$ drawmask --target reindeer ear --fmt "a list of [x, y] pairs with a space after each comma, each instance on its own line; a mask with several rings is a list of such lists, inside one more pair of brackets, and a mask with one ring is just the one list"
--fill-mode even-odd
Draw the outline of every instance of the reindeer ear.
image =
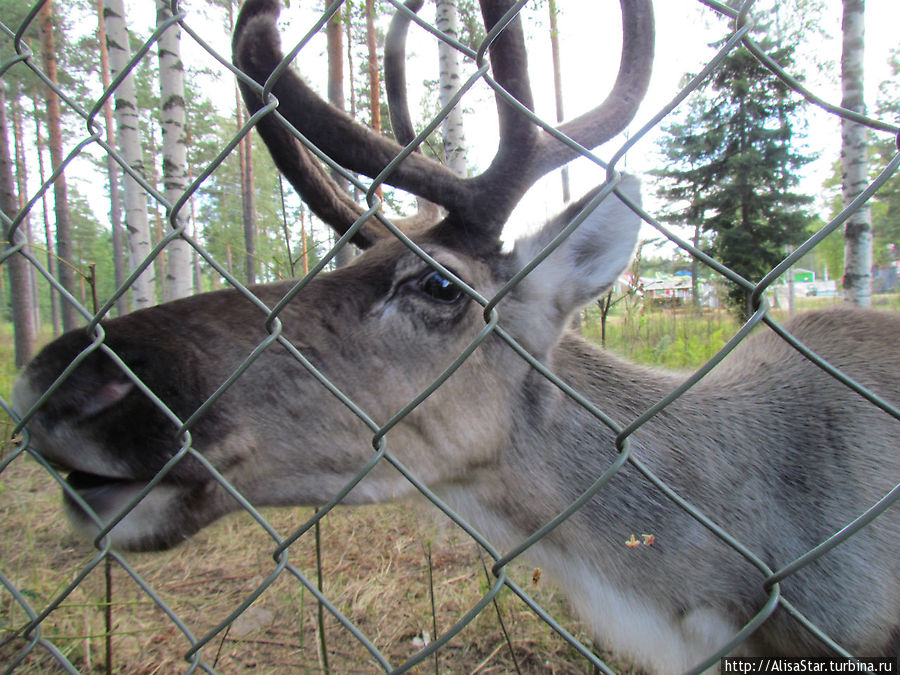
[[[610, 193], [584, 220], [570, 236], [523, 280], [523, 289], [529, 303], [543, 304], [556, 315], [552, 320], [565, 321], [569, 314], [600, 295], [612, 285], [628, 264], [635, 247], [641, 220], [615, 193]], [[513, 251], [520, 268], [532, 259], [577, 216], [597, 193], [596, 189], [548, 223], [538, 232], [517, 242]], [[636, 204], [640, 204], [640, 182], [635, 176], [625, 175], [618, 186], [620, 192]]]

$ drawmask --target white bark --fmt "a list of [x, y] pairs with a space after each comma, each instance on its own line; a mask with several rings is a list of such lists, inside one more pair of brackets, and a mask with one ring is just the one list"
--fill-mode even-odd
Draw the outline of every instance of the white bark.
[[[870, 207], [866, 204], [852, 215], [845, 223], [845, 257], [844, 300], [858, 306], [867, 307], [871, 305], [873, 238]], [[864, 46], [864, 0], [843, 0], [842, 97], [842, 107], [861, 113], [865, 113], [863, 68]], [[842, 194], [845, 207], [864, 190], [868, 181], [866, 127], [842, 118], [841, 129], [842, 142], [841, 155]]]
[[[161, 35], [158, 44], [160, 91], [160, 120], [163, 143], [163, 177], [164, 194], [169, 204], [174, 204], [182, 197], [187, 184], [187, 169], [185, 128], [184, 71], [180, 55], [181, 29], [180, 24], [172, 23]], [[193, 291], [193, 282], [191, 264], [191, 248], [185, 239], [176, 238], [167, 245], [168, 263], [165, 270], [164, 297], [167, 301], [191, 295]], [[169, 227], [184, 226], [184, 232], [189, 235], [190, 212], [186, 205], [175, 214], [167, 214]], [[157, 26], [173, 17], [167, 3], [157, 0]]]
[[[447, 167], [459, 176], [465, 176], [467, 172], [466, 157], [466, 146], [461, 106], [456, 106], [443, 121], [442, 126], [444, 160]], [[446, 105], [459, 88], [460, 76], [459, 51], [441, 40], [439, 46], [439, 61], [440, 65], [439, 84], [440, 102], [442, 106]], [[436, 27], [450, 37], [458, 39], [459, 32], [456, 0], [436, 0]]]
[[[110, 217], [112, 232], [114, 279], [116, 287], [122, 286], [126, 276], [123, 241], [119, 172], [119, 168], [112, 156], [107, 154], [106, 159], [110, 198]], [[112, 78], [110, 70], [106, 36], [106, 21], [104, 15], [104, 0], [95, 0], [98, 16], [98, 39], [100, 43], [101, 67], [101, 79], [104, 89], [108, 88]], [[108, 100], [103, 107], [104, 120], [106, 124], [106, 140], [110, 147], [116, 147], [115, 126], [112, 102]], [[127, 314], [128, 308], [127, 294], [117, 299], [116, 308], [119, 315]]]
[[[129, 167], [139, 175], [145, 176], [138, 126], [139, 122], [133, 76], [127, 75], [115, 91], [115, 113], [119, 150]], [[136, 269], [150, 254], [152, 246], [145, 191], [127, 172], [123, 172], [123, 188], [125, 195], [125, 221], [131, 270]], [[123, 0], [106, 0], [105, 5], [106, 32], [111, 74], [114, 79], [125, 69], [131, 56]], [[151, 263], [131, 286], [134, 309], [156, 305], [155, 271]]]

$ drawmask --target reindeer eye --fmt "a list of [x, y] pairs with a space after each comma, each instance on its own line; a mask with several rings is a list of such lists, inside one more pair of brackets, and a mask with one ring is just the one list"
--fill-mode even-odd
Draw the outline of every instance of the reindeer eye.
[[418, 283], [418, 287], [421, 292], [433, 300], [446, 304], [452, 304], [463, 298], [463, 292], [458, 286], [436, 270], [430, 270], [419, 278]]

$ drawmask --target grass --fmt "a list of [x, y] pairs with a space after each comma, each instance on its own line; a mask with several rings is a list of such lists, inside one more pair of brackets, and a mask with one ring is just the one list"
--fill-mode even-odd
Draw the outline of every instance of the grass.
[[[620, 302], [608, 316], [606, 332], [606, 348], [627, 359], [647, 365], [673, 369], [691, 369], [697, 367], [714, 356], [741, 327], [736, 315], [729, 310], [704, 308], [698, 311], [685, 307], [668, 307], [645, 309], [641, 304], [629, 306]], [[601, 345], [601, 313], [598, 307], [592, 305], [582, 316], [582, 334], [589, 340]], [[795, 299], [795, 313], [825, 308], [840, 304], [841, 299], [835, 295]], [[888, 311], [900, 311], [900, 294], [886, 294], [873, 297], [873, 308]], [[787, 309], [775, 307], [769, 313], [776, 321], [783, 322], [788, 318]]]
[[12, 387], [12, 384], [18, 372], [15, 365], [13, 339], [13, 333], [12, 324], [5, 322], [0, 322], [0, 395], [3, 399], [8, 401]]
[[[740, 327], [732, 314], [723, 310], [705, 310], [699, 314], [683, 309], [667, 309], [653, 312], [631, 311], [619, 311], [608, 318], [606, 332], [606, 348], [630, 360], [648, 365], [676, 369], [681, 369], [699, 365], [714, 355]], [[587, 339], [601, 344], [601, 323], [599, 310], [591, 308], [587, 313], [582, 323], [582, 333]]]

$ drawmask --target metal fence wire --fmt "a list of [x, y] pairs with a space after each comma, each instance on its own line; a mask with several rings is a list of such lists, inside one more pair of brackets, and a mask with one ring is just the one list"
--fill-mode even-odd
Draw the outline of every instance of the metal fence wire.
[[[301, 593], [310, 595], [338, 623], [347, 641], [358, 641], [368, 654], [368, 662], [359, 668], [395, 672], [430, 667], [431, 659], [467, 639], [461, 632], [491, 606], [501, 592], [514, 594], [570, 646], [573, 659], [583, 659], [606, 673], [612, 669], [588, 643], [563, 627], [557, 607], [544, 607], [531, 590], [508, 575], [509, 566], [552, 529], [590, 500], [622, 465], [628, 462], [653, 481], [661, 497], [675, 502], [759, 570], [759, 582], [769, 599], [752, 620], [697, 668], [703, 670], [742, 642], [780, 606], [793, 614], [839, 654], [847, 654], [779, 594], [779, 583], [845, 541], [897, 501], [900, 485], [819, 546], [781, 569], [770, 569], [759, 554], [703, 515], [705, 505], [675, 492], [628, 451], [628, 437], [702, 379], [759, 324], [765, 324], [800, 351], [805, 349], [770, 316], [763, 294], [786, 271], [859, 208], [898, 170], [899, 153], [854, 202], [756, 284], [744, 279], [680, 238], [650, 213], [640, 211], [645, 222], [725, 278], [753, 292], [757, 311], [718, 354], [626, 427], [619, 426], [564, 382], [558, 380], [544, 364], [536, 362], [504, 332], [499, 297], [484, 299], [486, 323], [480, 336], [427, 391], [410, 402], [387, 426], [404, 417], [459, 367], [491, 332], [508, 341], [538, 371], [617, 433], [622, 459], [564, 511], [512, 550], [503, 554], [451, 510], [389, 453], [385, 439], [388, 428], [374, 425], [364, 409], [338, 392], [333, 405], [345, 405], [371, 427], [376, 453], [355, 479], [303, 524], [285, 537], [190, 445], [191, 423], [182, 426], [184, 445], [172, 461], [176, 462], [189, 455], [203, 464], [240, 503], [263, 533], [257, 573], [244, 584], [245, 594], [221, 611], [212, 627], [193, 625], [131, 556], [111, 548], [106, 537], [97, 537], [96, 550], [86, 559], [75, 550], [51, 552], [66, 568], [65, 580], [45, 594], [30, 591], [29, 572], [0, 559], [0, 638], [7, 671], [53, 668], [78, 673], [89, 661], [81, 648], [72, 648], [91, 637], [81, 626], [49, 627], [49, 619], [65, 604], [89, 603], [81, 585], [108, 566], [123, 571], [161, 618], [150, 630], [152, 638], [171, 641], [172, 661], [162, 668], [221, 672], [220, 655], [230, 630], [266, 593], [284, 593], [286, 581]], [[355, 622], [311, 574], [296, 563], [291, 553], [377, 462], [390, 462], [402, 470], [414, 486], [489, 556], [492, 576], [474, 606], [462, 608], [453, 626], [444, 626], [403, 661], [389, 656], [378, 645], [380, 640]], [[67, 139], [65, 162], [35, 191], [22, 197], [25, 205], [17, 214], [2, 214], [6, 243], [0, 262], [20, 255], [82, 315], [96, 339], [91, 349], [108, 349], [96, 327], [115, 301], [115, 296], [96, 313], [65, 292], [18, 233], [23, 220], [53, 187], [54, 179], [84, 153], [97, 148], [112, 156], [124, 172], [131, 170], [116, 149], [107, 145], [101, 112], [121, 77], [87, 109], [67, 87], [54, 85], [43, 70], [41, 60], [21, 37], [36, 21], [43, 2], [36, 3], [20, 25], [0, 24], [4, 45], [15, 56], [0, 64], [0, 78], [13, 71], [55, 89], [68, 115], [81, 118], [86, 126], [79, 136]], [[614, 152], [608, 166], [612, 176], [632, 148], [708, 78], [731, 50], [746, 49], [798, 94], [828, 113], [858, 121], [871, 129], [897, 135], [898, 127], [846, 110], [819, 98], [762, 51], [749, 33], [753, 24], [752, 1], [739, 12], [715, 2], [701, 2], [711, 10], [732, 19], [717, 55], [663, 108]], [[282, 342], [308, 367], [301, 352], [279, 334], [278, 309], [266, 307], [197, 241], [176, 227], [153, 250], [143, 266], [150, 265], [174, 237], [185, 237], [205, 263], [266, 311], [259, 316], [270, 335], [209, 401], [209, 406], [230, 387], [241, 387], [241, 375], [270, 343]], [[22, 469], [26, 456], [43, 466], [35, 490], [65, 486], [65, 479], [29, 445], [28, 431], [6, 400], [1, 401], [14, 438], [0, 464], [4, 480]], [[269, 108], [252, 117], [187, 189], [174, 205], [142, 177], [137, 175], [149, 197], [169, 213], [183, 206]], [[214, 59], [232, 70], [228, 56], [218, 53], [203, 40], [201, 3], [173, 4], [174, 19], [183, 29], [183, 40], [194, 41]], [[900, 415], [892, 403], [879, 399], [812, 353], [804, 352], [809, 359], [897, 419]], [[132, 69], [151, 55], [162, 32], [172, 26], [164, 25], [133, 52]], [[28, 511], [30, 495], [0, 487], [0, 500]], [[349, 239], [344, 236], [308, 275], [314, 277]], [[318, 30], [342, 3], [335, 2], [324, 10], [314, 30]], [[25, 528], [21, 535], [22, 548], [36, 546], [34, 533]], [[190, 586], [194, 603], [204, 604], [203, 586]], [[125, 640], [130, 633], [117, 633], [114, 621], [106, 640]], [[379, 183], [357, 185], [371, 197]], [[188, 549], [175, 555], [205, 555], [204, 550]], [[435, 264], [428, 254], [408, 242], [421, 257]], [[258, 663], [259, 668], [278, 670], [278, 664]], [[487, 77], [484, 69], [464, 86]], [[435, 125], [449, 112], [446, 107], [434, 118]], [[116, 295], [125, 294], [132, 276]], [[605, 165], [588, 152], [591, 161]], [[35, 549], [33, 559], [45, 554]], [[301, 290], [306, 278], [297, 281]]]

